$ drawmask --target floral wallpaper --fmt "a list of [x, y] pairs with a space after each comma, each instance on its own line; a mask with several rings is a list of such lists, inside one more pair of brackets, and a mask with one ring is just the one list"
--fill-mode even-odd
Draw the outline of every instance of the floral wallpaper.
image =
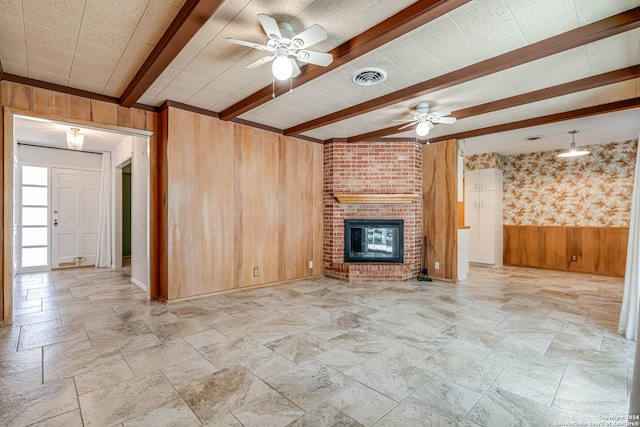
[[465, 170], [488, 169], [492, 168], [499, 169], [503, 169], [504, 160], [504, 156], [498, 153], [484, 153], [482, 154], [475, 154], [465, 158], [465, 164], [464, 166]]
[[507, 156], [503, 156], [498, 153], [489, 153], [472, 155], [465, 158], [465, 170], [496, 168], [503, 170], [504, 184], [504, 225], [589, 226], [613, 226], [628, 227], [629, 222], [636, 156], [638, 140], [631, 140], [590, 146], [591, 155], [583, 157], [563, 159], [557, 158], [558, 150]]
[[[582, 226], [629, 226], [635, 164], [638, 140], [588, 146], [591, 152], [589, 156], [562, 159], [556, 157], [559, 151], [551, 151], [508, 156], [503, 156], [504, 196], [504, 225]], [[485, 158], [469, 159], [469, 163], [478, 169], [494, 163], [494, 156], [485, 156]]]

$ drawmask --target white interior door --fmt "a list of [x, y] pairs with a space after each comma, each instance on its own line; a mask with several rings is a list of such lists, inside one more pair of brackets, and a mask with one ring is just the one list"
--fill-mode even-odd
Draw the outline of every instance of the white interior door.
[[100, 183], [100, 173], [96, 171], [52, 168], [52, 197], [51, 202], [52, 222], [52, 268], [67, 267], [81, 265], [94, 265], [96, 258]]

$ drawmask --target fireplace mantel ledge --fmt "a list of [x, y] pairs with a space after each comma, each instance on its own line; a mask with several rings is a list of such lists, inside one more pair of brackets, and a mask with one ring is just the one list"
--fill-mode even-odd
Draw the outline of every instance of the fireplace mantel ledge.
[[399, 193], [390, 194], [374, 193], [334, 193], [334, 197], [342, 204], [410, 204], [416, 199], [416, 195], [408, 193], [407, 194]]

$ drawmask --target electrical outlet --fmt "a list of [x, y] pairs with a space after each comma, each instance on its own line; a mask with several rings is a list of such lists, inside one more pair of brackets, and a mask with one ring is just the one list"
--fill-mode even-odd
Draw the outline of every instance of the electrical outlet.
[[259, 269], [258, 267], [254, 267], [253, 270], [253, 277], [258, 277], [259, 273]]
[[309, 264], [309, 269], [313, 269], [313, 261], [311, 261], [313, 260], [309, 261], [308, 266]]
[[576, 255], [572, 255], [572, 261], [577, 261], [577, 256]]
[[438, 270], [440, 267], [440, 263], [436, 261], [434, 265], [434, 269]]

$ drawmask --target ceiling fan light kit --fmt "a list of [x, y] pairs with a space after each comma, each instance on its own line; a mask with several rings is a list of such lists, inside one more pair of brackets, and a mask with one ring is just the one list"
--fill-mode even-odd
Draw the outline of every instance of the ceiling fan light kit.
[[429, 104], [426, 102], [420, 102], [412, 109], [410, 111], [412, 118], [410, 119], [392, 120], [396, 122], [409, 122], [401, 127], [397, 130], [401, 130], [416, 125], [415, 131], [418, 138], [425, 138], [436, 123], [448, 124], [452, 124], [456, 122], [456, 118], [452, 117], [445, 117], [450, 115], [451, 111], [447, 109], [440, 110], [435, 112], [429, 112]]
[[292, 62], [293, 60], [289, 58], [286, 54], [278, 54], [273, 62], [272, 66], [272, 70], [273, 76], [277, 79], [282, 81], [287, 80], [292, 76], [294, 68]]
[[299, 75], [301, 71], [295, 59], [302, 62], [322, 66], [329, 66], [333, 61], [333, 56], [328, 53], [307, 50], [307, 48], [326, 39], [328, 34], [325, 29], [319, 25], [315, 24], [298, 34], [293, 33], [293, 27], [287, 22], [277, 22], [271, 17], [265, 14], [259, 14], [258, 19], [268, 38], [265, 44], [261, 44], [232, 38], [225, 38], [228, 42], [260, 50], [271, 52], [272, 56], [267, 56], [247, 65], [246, 68], [255, 68], [273, 60], [272, 73], [275, 79], [282, 80], [287, 80]]
[[583, 156], [590, 154], [590, 152], [587, 148], [582, 146], [576, 147], [575, 142], [575, 134], [579, 132], [579, 130], [573, 130], [568, 132], [568, 133], [572, 135], [572, 141], [570, 147], [557, 155], [557, 157], [562, 158], [576, 157]]

